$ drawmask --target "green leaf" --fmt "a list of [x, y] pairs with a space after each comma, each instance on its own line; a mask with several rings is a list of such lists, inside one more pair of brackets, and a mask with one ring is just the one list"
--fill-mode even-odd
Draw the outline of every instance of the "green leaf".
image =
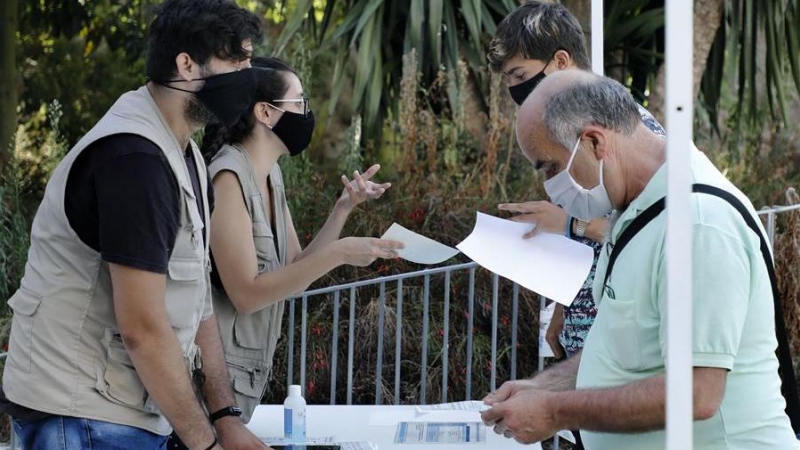
[[487, 20], [483, 20], [483, 31], [489, 35], [493, 37], [496, 33], [497, 24], [491, 19], [491, 12], [486, 2], [481, 5], [481, 11], [480, 15]]
[[504, 17], [507, 15], [517, 7], [513, 0], [486, 0], [482, 3], [486, 6], [492, 11], [497, 14]]
[[373, 18], [366, 23], [363, 35], [359, 42], [357, 47], [356, 68], [354, 83], [353, 102], [355, 108], [359, 107], [363, 99], [365, 88], [368, 82], [372, 66], [372, 60], [376, 55], [372, 54], [373, 45], [372, 40], [372, 36], [377, 19]]
[[703, 95], [704, 103], [705, 107], [709, 114], [711, 124], [714, 130], [719, 134], [719, 105], [721, 96], [726, 50], [726, 27], [720, 26], [718, 30], [708, 56], [706, 69], [701, 84], [701, 91]]
[[411, 0], [408, 21], [408, 33], [410, 48], [416, 49], [419, 60], [424, 59], [424, 43], [423, 26], [425, 18], [424, 4], [424, 0]]
[[443, 34], [445, 41], [445, 54], [444, 52], [445, 65], [447, 69], [451, 70], [457, 67], [457, 62], [460, 56], [459, 55], [458, 32], [456, 27], [455, 12], [453, 4], [450, 2], [445, 3], [444, 16], [444, 30]]
[[344, 85], [344, 80], [345, 80], [343, 68], [348, 59], [348, 46], [346, 46], [344, 42], [340, 42], [338, 46], [333, 73], [333, 86], [328, 110], [329, 115], [333, 115]]
[[474, 0], [461, 0], [461, 14], [464, 19], [468, 29], [472, 45], [480, 45], [480, 30], [479, 7], [479, 3]]
[[337, 2], [334, 0], [327, 0], [322, 20], [318, 37], [318, 46], [322, 44], [327, 30], [330, 24], [334, 10], [334, 7]]
[[371, 76], [370, 84], [366, 96], [366, 105], [364, 109], [365, 113], [365, 120], [368, 126], [373, 127], [379, 126], [377, 119], [379, 115], [379, 111], [383, 90], [383, 79], [384, 75], [382, 58], [380, 58], [375, 60], [375, 66]]
[[633, 40], [639, 40], [645, 37], [652, 36], [658, 29], [663, 27], [665, 19], [664, 14], [664, 8], [656, 8], [626, 19], [618, 23], [614, 23], [612, 27], [604, 34], [604, 44], [610, 48], [613, 48], [625, 42], [629, 42]]
[[[444, 25], [445, 50], [444, 55], [445, 65], [448, 70], [453, 71], [457, 77], [456, 69], [460, 55], [459, 54], [458, 37], [455, 25], [455, 12], [452, 2], [446, 2], [444, 10]], [[451, 111], [455, 111], [457, 104], [457, 96], [448, 89], [448, 98], [450, 103]]]
[[[786, 52], [791, 73], [796, 90], [800, 93], [800, 36], [798, 36], [798, 31], [800, 15], [795, 7], [794, 11], [790, 9], [788, 14], [785, 17], [786, 24], [785, 31], [787, 46], [787, 52]], [[795, 5], [800, 5], [800, 2], [796, 2]]]
[[313, 0], [297, 0], [295, 9], [289, 17], [285, 26], [278, 40], [278, 45], [277, 43], [275, 54], [280, 55], [284, 50], [286, 45], [291, 38], [300, 28], [306, 15], [309, 14], [312, 21], [313, 19]]
[[444, 0], [428, 0], [428, 16], [429, 38], [431, 49], [433, 70], [434, 74], [441, 64], [442, 46], [443, 22], [442, 23]]
[[358, 38], [359, 38], [367, 23], [372, 20], [375, 16], [375, 12], [384, 4], [384, 0], [369, 0], [369, 2], [360, 16], [351, 40], [351, 45], [353, 45]]
[[341, 23], [330, 37], [329, 42], [334, 43], [353, 30], [361, 16], [367, 4], [365, 1], [361, 1], [354, 4], [353, 8], [348, 13]]

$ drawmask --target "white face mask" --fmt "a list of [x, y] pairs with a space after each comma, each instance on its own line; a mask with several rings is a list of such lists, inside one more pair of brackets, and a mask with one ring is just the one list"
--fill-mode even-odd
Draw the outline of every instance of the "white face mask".
[[566, 168], [550, 179], [544, 182], [544, 187], [552, 202], [562, 207], [572, 216], [584, 220], [589, 220], [605, 216], [614, 210], [603, 182], [603, 160], [600, 161], [599, 174], [599, 184], [591, 189], [586, 189], [574, 180], [569, 171], [580, 144], [579, 138], [572, 152]]

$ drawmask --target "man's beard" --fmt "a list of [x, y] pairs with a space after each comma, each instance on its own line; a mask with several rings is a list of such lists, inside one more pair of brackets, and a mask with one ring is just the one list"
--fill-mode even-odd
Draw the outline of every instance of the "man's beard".
[[202, 127], [210, 123], [217, 121], [216, 116], [204, 105], [199, 101], [195, 95], [191, 95], [187, 100], [184, 110], [184, 115], [187, 122]]

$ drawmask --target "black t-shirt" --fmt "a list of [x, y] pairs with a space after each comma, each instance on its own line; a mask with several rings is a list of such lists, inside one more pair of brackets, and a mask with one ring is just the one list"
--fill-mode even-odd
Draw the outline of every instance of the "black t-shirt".
[[[178, 183], [162, 151], [150, 140], [135, 134], [117, 134], [99, 140], [93, 143], [78, 156], [70, 170], [65, 191], [65, 212], [70, 225], [84, 243], [100, 253], [104, 261], [158, 273], [166, 273], [180, 222]], [[187, 147], [184, 154], [195, 194], [201, 191], [191, 147]], [[213, 206], [213, 192], [210, 181], [208, 187], [209, 207]], [[199, 211], [203, 210], [202, 195], [196, 195]]]

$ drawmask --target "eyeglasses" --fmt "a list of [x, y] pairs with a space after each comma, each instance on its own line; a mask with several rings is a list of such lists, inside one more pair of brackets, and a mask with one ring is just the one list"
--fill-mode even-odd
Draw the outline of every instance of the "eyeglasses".
[[[310, 108], [310, 99], [305, 96], [301, 98], [285, 99], [272, 100], [272, 103], [303, 103], [302, 114], [304, 115], [308, 115]], [[281, 110], [284, 112], [286, 111]], [[278, 109], [280, 108], [275, 108]]]

